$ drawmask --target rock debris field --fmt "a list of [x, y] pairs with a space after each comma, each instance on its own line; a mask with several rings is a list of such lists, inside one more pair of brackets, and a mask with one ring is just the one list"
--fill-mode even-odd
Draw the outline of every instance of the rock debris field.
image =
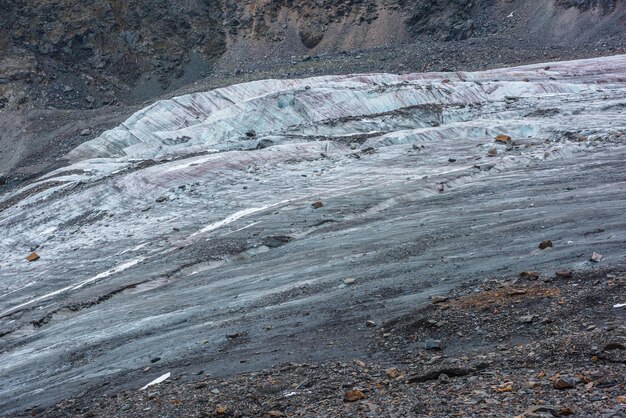
[[[626, 302], [621, 267], [626, 259], [626, 55], [485, 71], [396, 75], [387, 74], [329, 76], [301, 80], [262, 80], [156, 102], [121, 124], [68, 153], [71, 164], [0, 192], [0, 411], [6, 415], [178, 416], [185, 411], [192, 415], [520, 415], [533, 405], [507, 410], [494, 393], [509, 396], [518, 390], [514, 372], [489, 385], [489, 395], [467, 404], [477, 408], [418, 407], [416, 399], [386, 406], [387, 398], [374, 402], [373, 385], [338, 383], [333, 392], [315, 392], [306, 409], [294, 394], [276, 405], [287, 381], [272, 377], [274, 372], [303, 377], [310, 369], [359, 379], [360, 370], [373, 370], [374, 378], [428, 392], [432, 385], [454, 385], [455, 371], [435, 369], [436, 377], [405, 383], [407, 376], [419, 376], [424, 365], [452, 362], [463, 380], [489, 371], [483, 364], [503, 364], [496, 335], [504, 330], [464, 318], [459, 310], [488, 322], [497, 312], [511, 310], [506, 332], [538, 323], [549, 335], [553, 322], [543, 322], [558, 291], [583, 301], [580, 306], [594, 309], [583, 330], [610, 334], [605, 344], [616, 344], [603, 377], [617, 375], [601, 403], [586, 410], [569, 404], [529, 414], [622, 414], [617, 396], [624, 395], [623, 308], [614, 307]], [[273, 404], [229, 404], [223, 395], [241, 390], [211, 392], [220, 378], [225, 386], [262, 379], [282, 381], [271, 395]], [[476, 294], [513, 285], [513, 293], [546, 302], [540, 309], [514, 309], [507, 304], [493, 311], [502, 294], [464, 303], [462, 291]], [[189, 409], [177, 411], [141, 404], [163, 398], [155, 390], [183, 390], [173, 383], [200, 385], [203, 405], [195, 409], [173, 396], [157, 404]], [[573, 370], [563, 374], [566, 385], [593, 388], [594, 376]], [[553, 352], [536, 341], [540, 331], [507, 342], [527, 345], [537, 354]], [[561, 385], [559, 370], [547, 370], [538, 387]], [[483, 344], [489, 358], [463, 361], [463, 350], [479, 350]], [[413, 358], [412, 367], [397, 364], [403, 355]], [[97, 406], [91, 397], [117, 396]]]

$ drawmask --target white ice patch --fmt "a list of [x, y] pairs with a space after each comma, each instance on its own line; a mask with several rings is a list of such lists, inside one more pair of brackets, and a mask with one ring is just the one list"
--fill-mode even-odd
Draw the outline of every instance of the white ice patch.
[[169, 372], [165, 374], [147, 384], [140, 389], [140, 390], [144, 390], [151, 386], [161, 383], [166, 380], [171, 376], [171, 373]]

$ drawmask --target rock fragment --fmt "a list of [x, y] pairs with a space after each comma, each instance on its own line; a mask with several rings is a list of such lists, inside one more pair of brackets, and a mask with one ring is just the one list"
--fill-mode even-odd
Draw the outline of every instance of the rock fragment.
[[427, 350], [441, 350], [442, 348], [442, 344], [441, 340], [429, 339], [424, 342], [424, 348]]
[[536, 315], [524, 315], [526, 316], [522, 316], [519, 318], [519, 322], [524, 323], [531, 323], [536, 319]]
[[346, 392], [344, 397], [345, 401], [349, 402], [353, 402], [365, 399], [365, 395], [362, 391], [358, 390], [350, 390]]
[[449, 300], [449, 298], [444, 296], [436, 295], [434, 297], [433, 295], [430, 299], [433, 304], [440, 304]]
[[555, 379], [553, 383], [554, 388], [559, 389], [570, 389], [575, 388], [576, 384], [576, 379], [570, 376], [567, 376], [563, 375], [565, 376], [560, 376]]
[[553, 244], [551, 240], [544, 240], [539, 244], [538, 248], [542, 250], [553, 247]]
[[40, 259], [40, 257], [36, 252], [32, 252], [29, 256], [26, 257], [26, 260], [30, 262], [32, 262]]
[[555, 277], [557, 278], [564, 279], [568, 279], [573, 277], [573, 275], [572, 271], [568, 270], [560, 270], [555, 273]]
[[324, 203], [320, 201], [317, 201], [311, 204], [311, 205], [314, 209], [318, 209], [323, 207], [324, 205]]
[[162, 203], [168, 200], [168, 197], [163, 195], [155, 199], [156, 202], [158, 203]]
[[597, 263], [603, 260], [603, 255], [595, 252], [593, 252], [589, 260], [589, 261]]
[[495, 142], [502, 143], [506, 144], [512, 140], [512, 138], [508, 135], [500, 134], [502, 135], [497, 135], [495, 139]]
[[540, 279], [539, 278], [539, 273], [534, 271], [524, 271], [520, 273], [519, 272], [519, 277], [523, 279], [534, 280]]
[[385, 371], [385, 375], [390, 379], [395, 379], [401, 376], [403, 374], [396, 368], [389, 368]]

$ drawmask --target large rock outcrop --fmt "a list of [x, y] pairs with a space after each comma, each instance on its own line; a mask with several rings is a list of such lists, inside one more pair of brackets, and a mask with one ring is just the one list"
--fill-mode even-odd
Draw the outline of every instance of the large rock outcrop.
[[[521, 46], [530, 38], [574, 46], [600, 39], [609, 32], [624, 32], [624, 4], [616, 0], [542, 0], [538, 1], [466, 0], [350, 0], [269, 0], [242, 2], [231, 0], [210, 1], [206, 0], [176, 1], [143, 0], [130, 2], [99, 0], [88, 2], [74, 0], [4, 1], [0, 5], [0, 110], [36, 107], [74, 108], [97, 107], [118, 102], [134, 103], [153, 98], [207, 76], [222, 64], [226, 71], [236, 71], [238, 66], [253, 68], [256, 63], [287, 58], [292, 55], [313, 55], [384, 46], [396, 47], [417, 42], [456, 42], [472, 38], [522, 37]], [[507, 19], [511, 11], [516, 19]]]

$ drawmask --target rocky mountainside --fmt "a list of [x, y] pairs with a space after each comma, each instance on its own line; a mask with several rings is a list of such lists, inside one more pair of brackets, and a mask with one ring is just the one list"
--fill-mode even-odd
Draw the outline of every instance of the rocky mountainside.
[[[0, 109], [45, 108], [77, 109], [122, 103], [130, 104], [153, 98], [205, 77], [252, 72], [271, 63], [287, 63], [338, 53], [432, 42], [457, 42], [469, 39], [492, 40], [496, 43], [503, 37], [519, 40], [519, 46], [551, 39], [550, 44], [606, 49], [616, 45], [613, 37], [623, 35], [626, 21], [624, 3], [618, 0], [540, 0], [531, 2], [518, 0], [316, 0], [268, 0], [243, 2], [231, 0], [141, 0], [130, 2], [111, 0], [80, 1], [76, 0], [2, 0], [0, 20]], [[342, 69], [317, 65], [312, 72], [336, 73]], [[274, 72], [280, 74], [290, 71], [281, 66]]]

